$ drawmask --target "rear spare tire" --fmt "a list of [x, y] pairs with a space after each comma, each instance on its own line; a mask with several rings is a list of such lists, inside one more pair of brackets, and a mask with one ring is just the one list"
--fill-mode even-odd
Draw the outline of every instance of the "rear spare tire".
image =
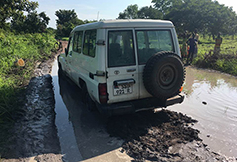
[[146, 89], [151, 95], [158, 98], [165, 99], [172, 97], [180, 93], [180, 89], [184, 81], [185, 76], [185, 72], [183, 64], [179, 56], [175, 54], [172, 52], [159, 52], [150, 58], [147, 62], [144, 68], [143, 75], [143, 82]]

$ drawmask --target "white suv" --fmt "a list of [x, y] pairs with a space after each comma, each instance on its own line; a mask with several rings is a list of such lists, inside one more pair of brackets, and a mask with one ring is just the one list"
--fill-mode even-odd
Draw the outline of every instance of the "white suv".
[[183, 101], [184, 96], [180, 94], [185, 75], [185, 71], [180, 56], [179, 44], [174, 26], [171, 21], [151, 20], [117, 20], [113, 21], [108, 21], [92, 23], [78, 26], [73, 29], [69, 38], [69, 43], [67, 48], [65, 54], [60, 54], [58, 58], [59, 66], [60, 71], [65, 74], [79, 86], [82, 90], [83, 96], [82, 101], [84, 101], [89, 109], [98, 108], [100, 112], [108, 115], [129, 113], [147, 109], [153, 109], [159, 107], [166, 107]]

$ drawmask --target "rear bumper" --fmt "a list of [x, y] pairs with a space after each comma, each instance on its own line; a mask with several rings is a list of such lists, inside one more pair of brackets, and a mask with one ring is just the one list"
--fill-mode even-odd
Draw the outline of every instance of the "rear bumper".
[[108, 116], [125, 114], [134, 113], [139, 111], [152, 109], [159, 108], [165, 108], [172, 105], [180, 103], [182, 103], [184, 99], [184, 94], [180, 94], [178, 95], [168, 99], [164, 99], [152, 98], [148, 98], [130, 101], [123, 102], [111, 104], [106, 104], [102, 105], [97, 103], [97, 106], [100, 112], [105, 115]]

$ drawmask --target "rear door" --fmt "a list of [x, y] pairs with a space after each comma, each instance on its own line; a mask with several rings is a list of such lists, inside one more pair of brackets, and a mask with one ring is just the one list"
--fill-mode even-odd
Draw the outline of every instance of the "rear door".
[[109, 98], [108, 103], [118, 102], [130, 100], [138, 99], [139, 94], [138, 75], [138, 67], [136, 61], [135, 48], [134, 39], [135, 41], [134, 34], [134, 29], [127, 29], [121, 30], [117, 30], [107, 30], [107, 67], [107, 86], [109, 95], [108, 98]]
[[143, 83], [143, 70], [147, 61], [155, 54], [162, 51], [170, 51], [175, 52], [177, 53], [176, 49], [175, 51], [174, 39], [172, 35], [174, 35], [173, 31], [170, 29], [165, 29], [159, 28], [157, 29], [136, 29], [135, 34], [136, 34], [137, 44], [138, 65], [138, 77], [140, 85], [139, 86], [139, 90], [140, 90], [139, 94], [139, 98], [142, 98], [151, 97], [151, 96], [146, 90]]

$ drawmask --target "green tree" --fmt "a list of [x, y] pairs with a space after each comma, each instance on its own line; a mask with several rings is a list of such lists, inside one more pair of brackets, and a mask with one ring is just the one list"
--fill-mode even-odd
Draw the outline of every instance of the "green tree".
[[177, 5], [181, 4], [183, 1], [181, 0], [152, 0], [152, 3], [154, 3], [154, 7], [161, 12], [162, 12], [164, 17], [166, 16], [164, 15], [167, 15], [171, 10], [173, 8]]
[[77, 14], [76, 14], [75, 10], [58, 10], [60, 11], [56, 11], [55, 14], [58, 18], [56, 21], [57, 25], [57, 29], [56, 34], [57, 36], [62, 37], [69, 36], [70, 33], [73, 28], [78, 25], [84, 24], [85, 23], [81, 20], [77, 18]]
[[146, 6], [144, 7], [143, 7], [137, 12], [138, 16], [138, 18], [147, 19], [161, 19], [163, 16], [162, 12], [156, 9], [151, 6], [150, 7]]
[[12, 18], [11, 25], [11, 29], [17, 32], [34, 33], [39, 33], [46, 32], [47, 26], [49, 22], [50, 18], [44, 13], [46, 12], [42, 12], [38, 14], [36, 11], [34, 11], [29, 13], [25, 16], [22, 12], [15, 13]]
[[28, 12], [33, 11], [38, 7], [38, 2], [35, 2], [27, 0], [4, 0], [0, 1], [0, 28], [6, 28], [7, 24], [6, 22], [8, 19], [9, 21], [11, 17], [16, 14], [19, 14], [19, 12], [23, 12], [24, 11]]
[[214, 37], [219, 32], [225, 33], [227, 34], [232, 32], [233, 33], [236, 28], [235, 24], [237, 24], [236, 19], [236, 14], [232, 9], [220, 4], [216, 1], [208, 0], [184, 0], [180, 1], [176, 0], [166, 0], [168, 5], [168, 6], [164, 7], [166, 8], [164, 18], [170, 20], [175, 24], [176, 28], [179, 32], [183, 32], [184, 30], [188, 30], [192, 32], [196, 29], [203, 33], [209, 33]]
[[138, 5], [136, 4], [134, 5], [129, 5], [124, 11], [119, 13], [119, 15], [118, 19], [134, 19], [138, 18]]
[[160, 19], [164, 16], [162, 16], [162, 12], [156, 9], [151, 6], [150, 7], [146, 6], [141, 8], [139, 11], [138, 6], [137, 4], [133, 5], [129, 5], [124, 11], [119, 13], [119, 15], [118, 19], [139, 19], [137, 18], [144, 19]]

